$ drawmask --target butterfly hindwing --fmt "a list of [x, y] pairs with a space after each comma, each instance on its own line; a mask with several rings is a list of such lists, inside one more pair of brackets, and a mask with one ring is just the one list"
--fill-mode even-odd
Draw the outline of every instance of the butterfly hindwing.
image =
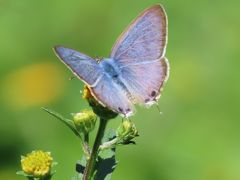
[[124, 82], [128, 89], [132, 94], [132, 95], [135, 99], [134, 103], [150, 105], [157, 101], [160, 96], [161, 87], [162, 87], [168, 76], [168, 71], [169, 67], [168, 64], [168, 60], [165, 58], [161, 58], [160, 60], [154, 61], [144, 64], [140, 64], [130, 65], [122, 69], [122, 77], [124, 78]]
[[112, 79], [105, 74], [104, 74], [101, 79], [96, 86], [92, 87], [91, 88], [92, 93], [102, 104], [116, 112], [118, 112], [122, 114], [127, 117], [128, 116], [129, 116], [133, 113], [134, 109], [132, 104], [129, 100], [124, 92], [116, 84]]

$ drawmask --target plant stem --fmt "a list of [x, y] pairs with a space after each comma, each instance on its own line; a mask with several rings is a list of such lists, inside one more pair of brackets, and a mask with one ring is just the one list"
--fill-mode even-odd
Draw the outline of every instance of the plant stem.
[[87, 158], [87, 160], [90, 156], [91, 151], [89, 145], [89, 133], [85, 133], [87, 134], [84, 134], [84, 141], [82, 143], [83, 150], [85, 155]]
[[104, 133], [108, 120], [102, 119], [100, 119], [99, 129], [98, 130], [95, 141], [93, 147], [90, 157], [89, 161], [88, 162], [84, 171], [83, 180], [91, 180], [91, 178], [95, 168], [96, 159], [98, 154], [99, 147], [101, 143], [101, 141], [103, 137]]
[[89, 133], [85, 133], [87, 134], [84, 134], [84, 140], [88, 145], [89, 141]]
[[100, 145], [99, 149], [102, 150], [106, 149], [111, 148], [116, 145], [116, 144], [120, 139], [117, 137], [113, 139], [104, 143], [101, 145]]

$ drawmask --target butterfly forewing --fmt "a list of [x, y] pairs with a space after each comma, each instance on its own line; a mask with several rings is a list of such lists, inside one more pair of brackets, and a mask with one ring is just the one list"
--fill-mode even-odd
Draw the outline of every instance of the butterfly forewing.
[[142, 62], [154, 60], [159, 59], [164, 55], [167, 39], [167, 20], [165, 12], [163, 8], [159, 5], [155, 5], [146, 10], [136, 18], [122, 34], [118, 39], [113, 48], [110, 57], [122, 63], [129, 63]]
[[98, 65], [98, 64], [95, 60], [88, 56], [76, 51], [72, 49], [67, 48], [60, 46], [58, 46], [54, 48], [54, 49], [57, 55], [63, 62], [65, 64], [71, 69], [73, 73], [91, 87], [92, 86], [93, 86], [98, 82], [102, 75], [101, 69]]
[[112, 50], [111, 57], [115, 60], [117, 65], [120, 69], [122, 78], [124, 83], [135, 99], [133, 103], [146, 104], [151, 104], [159, 98], [160, 94], [160, 90], [166, 80], [168, 76], [168, 72], [169, 68], [167, 59], [164, 58], [167, 41], [167, 18], [164, 9], [160, 5], [156, 5], [146, 10], [134, 20], [123, 34], [119, 38], [114, 46]]

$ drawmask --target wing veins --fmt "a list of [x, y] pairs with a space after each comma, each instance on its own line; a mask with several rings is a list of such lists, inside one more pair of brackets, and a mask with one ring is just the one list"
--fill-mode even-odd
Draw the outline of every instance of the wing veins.
[[120, 66], [119, 68], [121, 69], [125, 67], [132, 66], [136, 66], [149, 64], [158, 62], [159, 61], [161, 60], [157, 59], [155, 60], [143, 61], [135, 63], [130, 63], [126, 65]]
[[91, 85], [89, 86], [92, 88], [96, 87], [101, 79], [102, 79], [103, 75], [100, 75], [102, 76], [98, 77], [96, 81]]
[[[142, 37], [142, 35], [138, 35], [140, 36], [136, 36], [138, 37], [134, 40], [133, 41], [129, 46], [129, 47], [125, 49], [122, 53], [121, 53], [115, 58], [117, 59], [126, 52], [130, 49], [133, 47], [131, 46], [134, 46], [137, 40]], [[148, 31], [148, 32], [144, 34], [144, 36], [148, 35], [151, 31]], [[123, 42], [128, 38], [128, 34], [125, 39], [124, 37], [124, 40], [121, 42]], [[142, 31], [150, 27], [147, 27], [149, 26], [145, 27], [143, 30], [142, 28]]]

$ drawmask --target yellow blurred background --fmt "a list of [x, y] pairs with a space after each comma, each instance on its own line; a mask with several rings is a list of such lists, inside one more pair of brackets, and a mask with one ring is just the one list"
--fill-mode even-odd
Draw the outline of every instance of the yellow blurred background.
[[[27, 0], [0, 0], [0, 138], [0, 179], [25, 179], [14, 174], [20, 167], [20, 156], [36, 149], [51, 151], [54, 158], [59, 164], [56, 168], [57, 172], [53, 179], [70, 179], [74, 173], [76, 160], [80, 159], [82, 153], [79, 141], [65, 126], [41, 110], [40, 107], [46, 106], [70, 117], [70, 113], [76, 112], [87, 107], [87, 103], [81, 98], [80, 91], [84, 84], [77, 79], [69, 80], [72, 74], [56, 57], [52, 51], [52, 47], [59, 44], [74, 48], [91, 56], [109, 56], [111, 47], [122, 30], [144, 9], [154, 4], [159, 3], [163, 4], [167, 12], [169, 20], [169, 38], [167, 53], [171, 68], [169, 80], [165, 87], [159, 103], [162, 114], [154, 107], [148, 109], [138, 108], [138, 112], [132, 119], [137, 125], [140, 135], [135, 146], [119, 147], [117, 152], [118, 166], [113, 175], [113, 180], [120, 180], [124, 179], [137, 180], [153, 179], [160, 180], [240, 180], [240, 123], [239, 119], [240, 95], [240, 60], [240, 28], [239, 13], [240, 1], [235, 0], [227, 1], [220, 0], [216, 1], [203, 0], [199, 1], [188, 0], [184, 1], [170, 0], [157, 1], [153, 0], [123, 0], [119, 1], [101, 0], [70, 0], [66, 1], [48, 0], [37, 1]], [[121, 121], [120, 117], [109, 122], [109, 127], [117, 127]]]

